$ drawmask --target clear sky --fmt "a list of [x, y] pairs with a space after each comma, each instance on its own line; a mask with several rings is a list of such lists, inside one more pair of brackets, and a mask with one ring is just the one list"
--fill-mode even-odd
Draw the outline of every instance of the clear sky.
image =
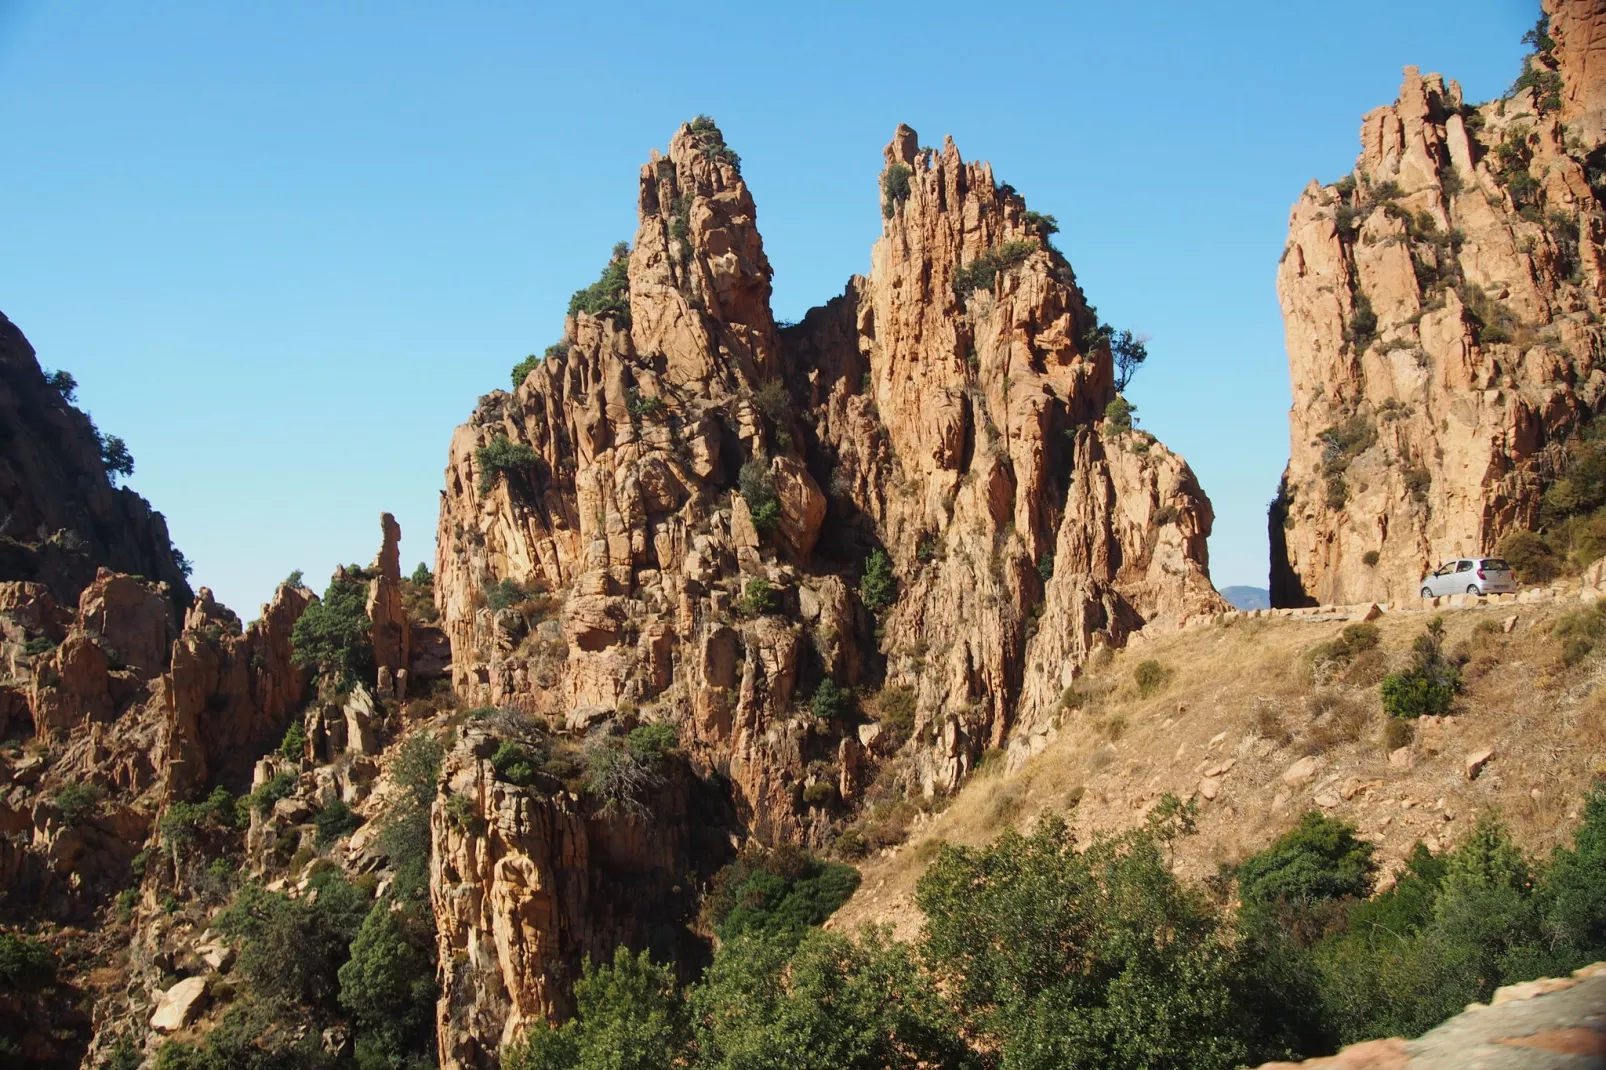
[[1274, 281], [1290, 204], [1311, 178], [1333, 181], [1353, 165], [1361, 114], [1394, 99], [1406, 63], [1459, 79], [1472, 100], [1498, 96], [1515, 76], [1537, 3], [1502, 0], [976, 3], [422, 3], [368, 0], [263, 4], [0, 1], [0, 306], [30, 337], [46, 366], [70, 369], [99, 427], [126, 438], [138, 465], [130, 483], [163, 511], [196, 576], [247, 618], [294, 567], [321, 585], [335, 563], [373, 558], [383, 509], [402, 522], [404, 561], [430, 560], [449, 435], [484, 391], [507, 386], [510, 365], [558, 338], [568, 294], [595, 279], [615, 241], [633, 236], [638, 166], [687, 118], [710, 113], [743, 159], [775, 277], [776, 316], [794, 320], [865, 270], [879, 227], [879, 153], [900, 121], [935, 145], [946, 134], [1062, 225], [1058, 241], [1105, 320], [1152, 335], [1150, 360], [1129, 392], [1144, 425], [1188, 458], [1217, 508], [1211, 567], [1217, 584], [1266, 585], [1265, 509], [1287, 456], [1288, 379]]

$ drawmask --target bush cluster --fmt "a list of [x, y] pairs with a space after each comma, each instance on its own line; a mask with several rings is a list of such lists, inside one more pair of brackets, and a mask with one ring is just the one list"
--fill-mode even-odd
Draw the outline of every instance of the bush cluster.
[[1381, 682], [1381, 697], [1384, 711], [1392, 717], [1412, 719], [1427, 715], [1441, 716], [1448, 712], [1462, 685], [1459, 668], [1442, 650], [1445, 631], [1442, 618], [1435, 617], [1413, 644], [1411, 666], [1403, 671], [1386, 675]]
[[523, 443], [514, 443], [505, 434], [497, 434], [487, 446], [476, 448], [475, 459], [478, 475], [478, 490], [482, 496], [489, 493], [499, 477], [521, 473], [538, 464], [539, 459], [531, 447]]
[[1104, 416], [1107, 428], [1111, 434], [1123, 434], [1133, 429], [1137, 407], [1118, 394], [1106, 406]]
[[972, 292], [979, 289], [991, 290], [998, 275], [1021, 265], [1029, 256], [1040, 248], [1039, 243], [1031, 240], [1013, 240], [982, 253], [970, 262], [956, 269], [953, 281], [953, 291], [962, 303]]
[[769, 465], [757, 456], [743, 463], [738, 475], [738, 488], [749, 509], [750, 515], [755, 528], [761, 535], [774, 529], [780, 521], [780, 504]]
[[700, 114], [689, 123], [690, 131], [702, 140], [702, 152], [706, 159], [725, 161], [740, 177], [741, 169], [741, 161], [739, 155], [727, 145], [720, 130], [714, 120], [708, 116]]
[[883, 217], [890, 219], [895, 215], [897, 207], [910, 197], [913, 170], [902, 163], [892, 163], [883, 174], [881, 183], [883, 195], [882, 204]]
[[614, 246], [610, 259], [597, 282], [572, 294], [567, 313], [572, 316], [583, 313], [596, 317], [611, 317], [621, 329], [628, 330], [631, 323], [630, 314], [628, 269], [630, 250], [628, 243], [620, 242]]

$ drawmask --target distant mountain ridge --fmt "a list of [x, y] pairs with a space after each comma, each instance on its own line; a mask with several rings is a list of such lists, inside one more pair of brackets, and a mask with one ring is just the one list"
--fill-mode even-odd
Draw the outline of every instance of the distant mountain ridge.
[[1238, 610], [1249, 610], [1270, 608], [1269, 589], [1239, 585], [1220, 588], [1219, 593]]

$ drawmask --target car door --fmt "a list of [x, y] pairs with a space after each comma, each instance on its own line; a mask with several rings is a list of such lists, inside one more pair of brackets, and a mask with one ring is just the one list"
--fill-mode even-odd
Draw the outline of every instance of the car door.
[[1450, 561], [1440, 566], [1440, 568], [1433, 572], [1427, 584], [1431, 593], [1436, 596], [1442, 596], [1451, 592], [1449, 586], [1453, 581], [1456, 562]]
[[1469, 559], [1456, 561], [1454, 574], [1447, 581], [1447, 594], [1464, 593], [1469, 585], [1475, 585], [1476, 579], [1475, 568], [1476, 562]]

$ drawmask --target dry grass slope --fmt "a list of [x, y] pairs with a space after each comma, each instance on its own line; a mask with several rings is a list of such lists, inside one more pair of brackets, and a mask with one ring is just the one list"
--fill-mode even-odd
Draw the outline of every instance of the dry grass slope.
[[[1009, 769], [1001, 759], [970, 782], [938, 813], [922, 817], [906, 845], [864, 860], [861, 889], [830, 923], [850, 931], [866, 920], [890, 924], [907, 937], [921, 924], [911, 893], [941, 840], [968, 846], [991, 842], [1007, 823], [1025, 829], [1044, 811], [1066, 811], [1079, 837], [1132, 827], [1167, 793], [1198, 800], [1199, 834], [1178, 844], [1175, 869], [1186, 878], [1204, 879], [1269, 843], [1314, 805], [1353, 824], [1378, 846], [1385, 872], [1400, 862], [1419, 839], [1434, 847], [1456, 841], [1483, 810], [1496, 810], [1530, 851], [1546, 851], [1569, 836], [1589, 782], [1606, 771], [1606, 648], [1577, 656], [1555, 632], [1557, 621], [1583, 612], [1577, 603], [1484, 607], [1444, 611], [1445, 650], [1461, 663], [1465, 686], [1449, 717], [1400, 723], [1382, 714], [1378, 684], [1384, 674], [1408, 665], [1412, 643], [1431, 619], [1430, 613], [1388, 614], [1376, 621], [1376, 646], [1326, 660], [1318, 648], [1340, 639], [1346, 623], [1244, 618], [1147, 642], [1108, 657], [1067, 692], [1067, 705], [1047, 747]], [[1140, 689], [1138, 666], [1153, 660], [1166, 672], [1162, 684]], [[1467, 778], [1467, 758], [1490, 747], [1495, 754], [1475, 779]]]

